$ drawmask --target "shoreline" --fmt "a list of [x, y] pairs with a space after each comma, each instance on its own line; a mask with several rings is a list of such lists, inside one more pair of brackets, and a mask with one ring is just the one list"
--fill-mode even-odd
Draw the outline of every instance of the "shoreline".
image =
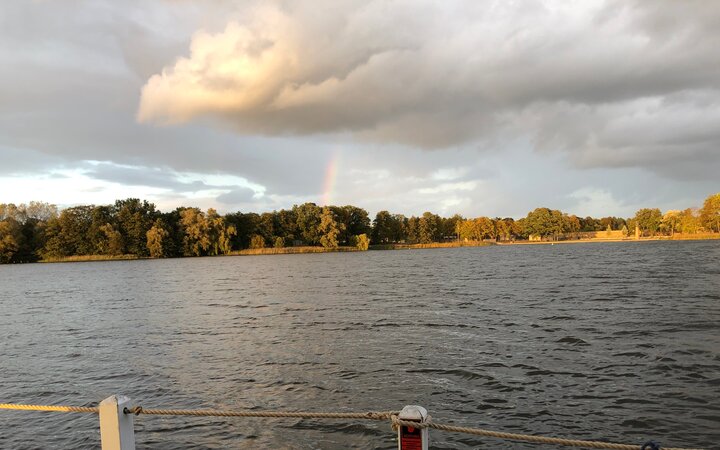
[[684, 236], [680, 237], [659, 236], [635, 238], [611, 239], [578, 239], [551, 241], [520, 241], [498, 242], [497, 245], [544, 245], [590, 243], [634, 243], [664, 241], [674, 241], [678, 242], [687, 241], [691, 241], [720, 240], [720, 233], [713, 235]]
[[[381, 244], [371, 245], [367, 251], [404, 250], [435, 249], [469, 247], [504, 246], [551, 245], [562, 244], [601, 243], [635, 243], [661, 241], [691, 241], [720, 240], [720, 234], [710, 235], [686, 236], [679, 237], [659, 236], [650, 237], [615, 239], [581, 239], [550, 241], [506, 241], [494, 242], [490, 241], [452, 242], [421, 244]], [[230, 256], [248, 256], [322, 253], [353, 252], [364, 252], [356, 247], [343, 246], [332, 249], [310, 246], [295, 247], [247, 249], [235, 251], [225, 255], [199, 256], [201, 257]], [[175, 258], [161, 258], [141, 257], [134, 255], [82, 255], [60, 258], [46, 259], [37, 261], [36, 263], [61, 263], [140, 260], [165, 259], [177, 259]], [[184, 258], [199, 258], [197, 257], [180, 257]]]

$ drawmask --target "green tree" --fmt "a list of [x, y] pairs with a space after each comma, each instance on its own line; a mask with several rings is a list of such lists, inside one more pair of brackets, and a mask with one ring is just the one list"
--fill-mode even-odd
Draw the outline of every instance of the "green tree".
[[321, 216], [322, 209], [313, 203], [306, 203], [302, 205], [293, 207], [296, 217], [298, 230], [300, 233], [300, 237], [309, 245], [315, 245], [320, 242], [320, 238], [322, 234], [320, 230]]
[[393, 234], [393, 226], [392, 221], [394, 220], [391, 214], [387, 211], [384, 210], [377, 213], [373, 222], [373, 227], [371, 235], [372, 237], [372, 241], [377, 244], [392, 242]]
[[46, 240], [41, 253], [43, 257], [63, 257], [75, 255], [90, 255], [95, 253], [95, 244], [87, 237], [91, 235], [92, 219], [92, 213], [95, 207], [91, 205], [68, 208], [62, 211], [58, 217], [49, 220], [45, 229]]
[[424, 212], [418, 221], [417, 236], [419, 243], [427, 243], [438, 242], [442, 240], [442, 231], [440, 217], [430, 212]]
[[711, 231], [720, 232], [720, 192], [707, 197], [700, 211], [700, 220], [702, 225], [707, 229]]
[[445, 239], [449, 239], [458, 240], [458, 224], [464, 220], [463, 216], [456, 214], [449, 218], [441, 218], [441, 236]]
[[147, 241], [147, 232], [151, 227], [155, 219], [158, 215], [154, 204], [134, 198], [128, 198], [128, 199], [116, 201], [114, 207], [117, 212], [115, 216], [118, 228], [124, 239], [125, 248], [124, 253], [132, 254], [140, 256], [148, 256]]
[[226, 223], [235, 226], [236, 233], [232, 240], [234, 248], [242, 249], [251, 248], [251, 240], [254, 235], [258, 234], [260, 220], [260, 216], [255, 213], [246, 213], [236, 212], [238, 213], [228, 214], [225, 217]]
[[274, 229], [276, 235], [284, 238], [287, 243], [292, 243], [293, 240], [301, 238], [297, 225], [297, 217], [294, 211], [290, 210], [284, 210], [284, 209], [277, 212], [274, 216]]
[[662, 220], [662, 214], [660, 210], [656, 208], [645, 208], [637, 211], [635, 216], [635, 220], [644, 236], [647, 232], [653, 237], [658, 230]]

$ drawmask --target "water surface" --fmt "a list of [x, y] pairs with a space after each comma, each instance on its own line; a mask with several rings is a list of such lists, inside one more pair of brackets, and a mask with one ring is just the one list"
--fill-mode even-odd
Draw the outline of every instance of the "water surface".
[[[91, 405], [116, 392], [128, 395], [146, 407], [365, 411], [398, 409], [407, 404], [423, 404], [437, 421], [515, 432], [637, 443], [653, 438], [668, 446], [717, 446], [720, 439], [720, 241], [519, 246], [342, 253], [0, 266], [0, 402]], [[261, 448], [396, 448], [387, 423], [350, 424], [340, 421], [192, 418], [141, 416], [136, 420], [137, 448], [178, 449]], [[100, 435], [94, 415], [0, 411], [0, 448], [98, 448]], [[432, 448], [540, 448], [544, 447], [431, 431]]]

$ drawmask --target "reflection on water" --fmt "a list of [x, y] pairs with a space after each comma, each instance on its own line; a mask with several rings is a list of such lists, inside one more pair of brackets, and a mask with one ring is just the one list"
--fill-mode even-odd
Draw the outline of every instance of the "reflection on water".
[[[423, 404], [438, 421], [510, 431], [641, 443], [652, 437], [665, 445], [713, 447], [720, 439], [720, 266], [720, 241], [461, 248], [455, 249], [9, 266], [0, 266], [0, 359], [2, 363], [0, 402], [91, 405], [113, 393], [127, 394], [146, 407], [271, 409], [356, 411], [398, 409], [407, 404]], [[388, 423], [355, 424], [293, 420], [190, 418], [140, 416], [136, 421], [137, 447], [172, 449], [223, 448], [395, 448]], [[1, 448], [95, 448], [100, 443], [95, 416], [1, 411]], [[474, 448], [483, 444], [496, 448], [539, 448], [534, 446], [431, 431], [433, 448]]]

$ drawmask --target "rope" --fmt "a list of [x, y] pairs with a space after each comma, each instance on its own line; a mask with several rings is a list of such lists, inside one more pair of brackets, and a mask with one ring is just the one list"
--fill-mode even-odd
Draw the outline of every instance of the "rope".
[[[580, 447], [619, 450], [643, 450], [643, 446], [639, 445], [620, 444], [596, 441], [589, 441], [538, 436], [494, 431], [476, 428], [463, 427], [441, 424], [428, 421], [421, 423], [417, 422], [400, 420], [394, 414], [391, 418], [394, 430], [399, 426], [403, 426], [415, 428], [428, 428], [451, 432], [455, 432], [502, 439], [536, 443], [560, 445], [574, 447]], [[673, 448], [669, 447], [662, 450], [703, 450], [701, 449]]]
[[61, 406], [39, 405], [17, 404], [0, 403], [0, 409], [13, 410], [38, 411], [59, 412], [91, 413], [98, 413], [98, 407]]
[[[373, 411], [357, 413], [347, 412], [299, 412], [277, 411], [226, 411], [210, 409], [200, 410], [176, 409], [146, 409], [139, 406], [131, 408], [125, 408], [124, 413], [138, 415], [142, 414], [153, 415], [234, 417], [296, 418], [309, 419], [349, 419], [383, 421], [390, 420], [394, 431], [400, 426], [423, 429], [424, 428], [510, 440], [575, 447], [579, 447], [618, 450], [644, 450], [648, 448], [648, 443], [642, 446], [594, 441], [589, 441], [538, 436], [494, 431], [477, 428], [463, 427], [432, 422], [429, 416], [426, 422], [403, 421], [398, 418], [398, 412], [388, 411]], [[15, 410], [65, 412], [88, 413], [99, 413], [99, 407], [62, 406], [16, 404], [0, 403], [0, 409]], [[663, 448], [663, 450], [703, 450], [701, 449], [676, 448]]]
[[393, 416], [399, 413], [391, 411], [383, 412], [344, 413], [340, 412], [298, 412], [276, 411], [225, 411], [209, 409], [205, 410], [169, 409], [148, 409], [137, 406], [132, 408], [125, 408], [125, 413], [138, 415], [142, 414], [153, 415], [199, 416], [232, 417], [254, 417], [277, 418], [294, 418], [317, 419], [350, 419], [384, 421], [388, 420]]

